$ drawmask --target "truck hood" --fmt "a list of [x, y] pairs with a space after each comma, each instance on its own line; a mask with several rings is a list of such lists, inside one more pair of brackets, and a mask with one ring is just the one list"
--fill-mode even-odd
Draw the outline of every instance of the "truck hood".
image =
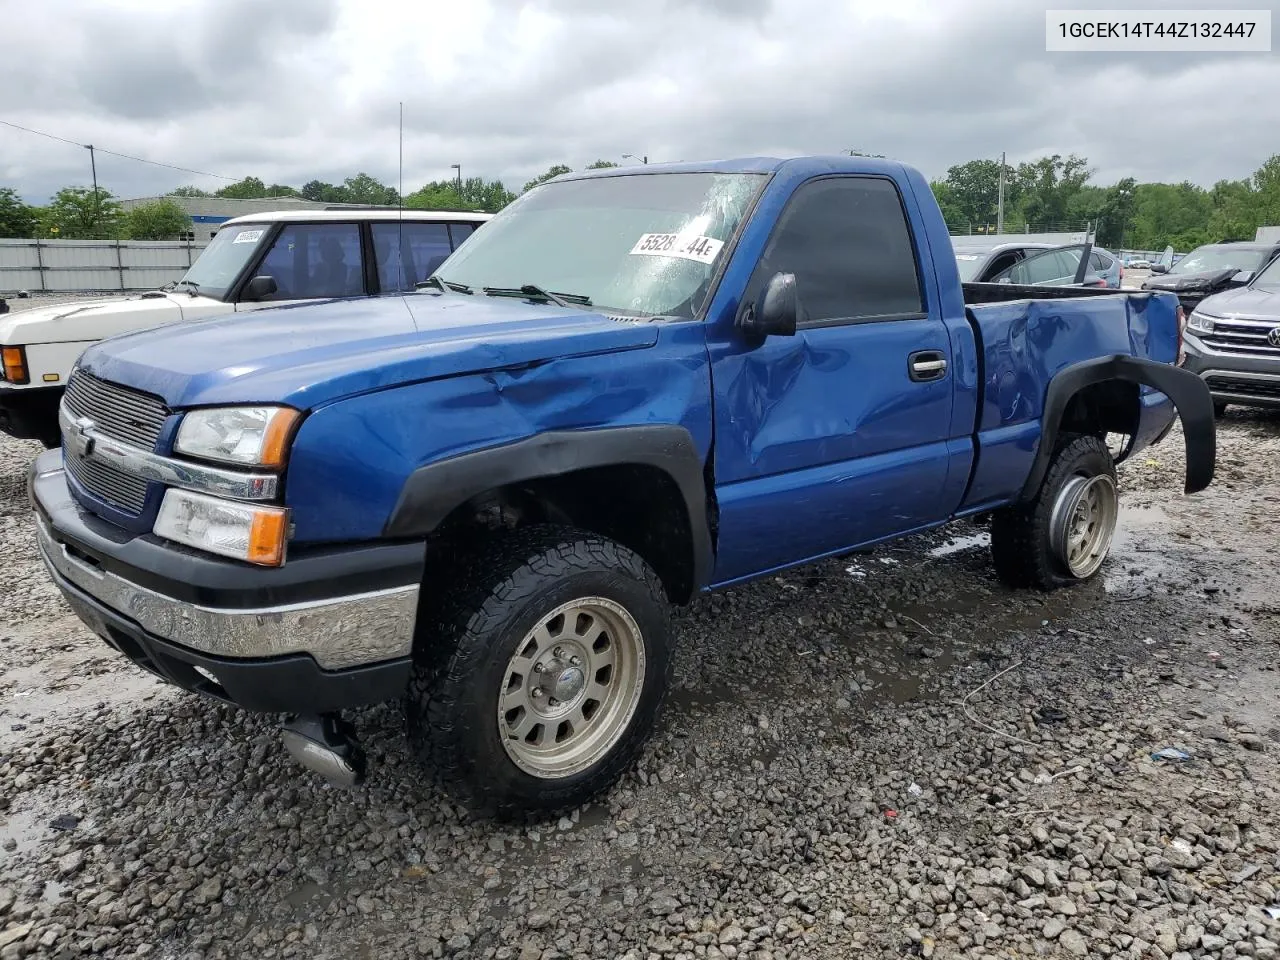
[[206, 297], [191, 297], [187, 294], [166, 294], [157, 292], [152, 294], [75, 301], [13, 312], [0, 316], [0, 343], [14, 345], [92, 341], [111, 336], [118, 331], [120, 322], [127, 320], [131, 330], [169, 324], [182, 320], [184, 303], [215, 305], [221, 303]]
[[1209, 316], [1227, 319], [1250, 319], [1272, 321], [1280, 325], [1280, 290], [1272, 291], [1250, 287], [1244, 287], [1220, 293], [1207, 298], [1200, 303], [1197, 310]]
[[162, 397], [170, 407], [280, 402], [306, 410], [349, 396], [422, 380], [528, 365], [552, 359], [652, 346], [657, 340], [656, 323], [622, 321], [589, 311], [534, 304], [522, 300], [459, 294], [426, 294], [301, 304], [144, 331], [97, 344], [82, 354], [81, 367], [96, 376]]

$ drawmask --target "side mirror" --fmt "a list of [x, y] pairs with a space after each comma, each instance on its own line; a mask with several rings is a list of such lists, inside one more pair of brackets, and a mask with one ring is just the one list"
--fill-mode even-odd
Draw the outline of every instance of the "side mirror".
[[1168, 265], [1161, 263], [1154, 263], [1149, 267], [1151, 274], [1166, 274], [1169, 270]]
[[257, 275], [250, 279], [246, 285], [242, 294], [242, 299], [248, 301], [259, 301], [278, 292], [278, 286], [273, 276], [265, 275]]
[[762, 339], [770, 335], [793, 336], [797, 330], [799, 315], [799, 301], [795, 274], [779, 272], [772, 277], [760, 294], [755, 304], [750, 305], [740, 314], [738, 326], [743, 332], [755, 338]]
[[1238, 272], [1231, 278], [1231, 282], [1234, 283], [1243, 285], [1249, 283], [1253, 278], [1256, 272], [1248, 270], [1243, 270]]

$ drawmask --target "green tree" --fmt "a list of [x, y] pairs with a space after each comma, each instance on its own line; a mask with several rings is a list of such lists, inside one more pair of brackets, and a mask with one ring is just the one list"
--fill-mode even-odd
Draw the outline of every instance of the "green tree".
[[1280, 153], [1271, 157], [1252, 175], [1252, 184], [1256, 194], [1256, 212], [1259, 225], [1280, 225]]
[[603, 169], [619, 167], [619, 164], [614, 162], [601, 159], [599, 159], [585, 167], [589, 170], [594, 169]]
[[407, 208], [429, 210], [461, 210], [468, 209], [458, 191], [456, 181], [447, 180], [428, 182], [417, 190], [405, 196], [404, 203]]
[[339, 189], [332, 184], [313, 179], [302, 186], [300, 194], [303, 198], [313, 202], [341, 202], [331, 198], [334, 191]]
[[200, 188], [190, 185], [176, 188], [168, 192], [168, 196], [195, 198], [211, 197], [212, 194]]
[[1260, 225], [1258, 195], [1250, 180], [1232, 181], [1225, 180], [1217, 182], [1209, 192], [1212, 209], [1208, 225], [1210, 235], [1221, 240], [1252, 240], [1256, 234], [1256, 228]]
[[261, 179], [254, 177], [247, 177], [242, 180], [217, 190], [215, 196], [222, 198], [235, 199], [260, 199], [267, 196], [267, 188]]
[[496, 213], [515, 199], [515, 195], [508, 191], [503, 183], [498, 180], [484, 181], [482, 177], [469, 178], [463, 182], [460, 198], [465, 209], [472, 209], [492, 213]]
[[544, 173], [532, 179], [525, 184], [522, 192], [526, 192], [558, 176], [572, 172], [571, 168], [562, 164], [556, 164], [551, 167]]
[[1186, 250], [1212, 240], [1208, 225], [1212, 210], [1212, 204], [1206, 191], [1190, 182], [1180, 184], [1146, 183], [1137, 185], [1134, 192], [1135, 209], [1130, 243], [1134, 248], [1151, 250], [1160, 249], [1169, 244], [1180, 250]]
[[59, 191], [52, 199], [42, 218], [42, 232], [53, 238], [72, 239], [113, 239], [119, 237], [122, 218], [122, 207], [109, 192], [81, 187], [67, 187]]
[[1092, 172], [1085, 158], [1072, 155], [1064, 158], [1057, 154], [1018, 165], [1013, 177], [1019, 197], [1017, 205], [1021, 218], [1034, 229], [1050, 229], [1068, 222], [1071, 202], [1091, 178]]
[[414, 209], [445, 210], [477, 210], [496, 213], [516, 198], [500, 180], [485, 181], [477, 176], [463, 181], [460, 192], [457, 180], [446, 180], [429, 182], [405, 197], [405, 206]]
[[385, 185], [375, 178], [361, 171], [356, 175], [345, 180], [342, 188], [347, 202], [359, 204], [382, 205], [396, 205], [399, 201], [399, 194], [395, 188]]
[[33, 236], [37, 225], [36, 213], [29, 205], [25, 204], [12, 188], [4, 187], [0, 189], [0, 238], [29, 238]]
[[281, 184], [272, 184], [266, 187], [266, 197], [299, 197], [300, 193], [297, 189], [289, 185]]
[[129, 239], [140, 240], [164, 240], [177, 239], [192, 228], [192, 220], [179, 205], [168, 199], [163, 199], [158, 201], [138, 206], [129, 211], [125, 217], [125, 233]]
[[[948, 169], [944, 183], [946, 187], [947, 208], [944, 212], [947, 222], [955, 226], [969, 227], [978, 225], [993, 224], [997, 223], [1000, 167], [999, 161], [980, 159], [953, 166]], [[1010, 169], [1006, 167], [1006, 214], [1010, 211], [1011, 206], [1017, 195], [1011, 184]]]

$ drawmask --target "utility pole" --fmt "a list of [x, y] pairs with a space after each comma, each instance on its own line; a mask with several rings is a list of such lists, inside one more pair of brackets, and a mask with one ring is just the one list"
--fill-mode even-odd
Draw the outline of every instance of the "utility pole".
[[451, 168], [457, 171], [456, 179], [457, 187], [460, 196], [462, 189], [461, 164], [451, 164]]
[[625, 154], [621, 156], [624, 159], [641, 159], [643, 165], [648, 165], [648, 159], [647, 155], [642, 156], [638, 157], [635, 155]]
[[98, 183], [96, 176], [96, 162], [93, 144], [85, 145], [90, 154], [93, 184], [94, 202], [94, 227], [96, 228], [100, 219], [100, 207]]
[[1001, 153], [998, 188], [997, 234], [1003, 234], [1004, 230], [1004, 199], [1005, 177], [1005, 152]]

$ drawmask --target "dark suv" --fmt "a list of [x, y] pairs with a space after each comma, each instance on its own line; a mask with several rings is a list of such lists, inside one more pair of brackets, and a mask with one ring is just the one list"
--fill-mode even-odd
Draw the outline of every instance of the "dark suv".
[[1152, 264], [1153, 275], [1144, 282], [1142, 289], [1176, 293], [1187, 315], [1191, 313], [1204, 298], [1228, 290], [1244, 286], [1280, 253], [1280, 242], [1263, 243], [1251, 242], [1228, 242], [1204, 245], [1193, 250], [1171, 267], [1161, 264]]

